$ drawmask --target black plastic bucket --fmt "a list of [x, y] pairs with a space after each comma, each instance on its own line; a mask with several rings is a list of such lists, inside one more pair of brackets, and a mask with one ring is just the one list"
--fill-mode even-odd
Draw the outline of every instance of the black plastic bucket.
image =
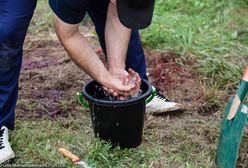
[[85, 98], [89, 103], [89, 107], [90, 109], [92, 122], [95, 136], [103, 140], [108, 141], [114, 146], [119, 146], [122, 148], [132, 148], [136, 147], [140, 145], [142, 141], [143, 130], [144, 124], [144, 117], [146, 105], [146, 99], [151, 95], [152, 91], [150, 84], [146, 81], [142, 79], [141, 87], [142, 93], [140, 96], [126, 100], [118, 100], [108, 101], [92, 97], [96, 91], [96, 85], [100, 86], [96, 81], [92, 81], [85, 85], [83, 89], [83, 94]]

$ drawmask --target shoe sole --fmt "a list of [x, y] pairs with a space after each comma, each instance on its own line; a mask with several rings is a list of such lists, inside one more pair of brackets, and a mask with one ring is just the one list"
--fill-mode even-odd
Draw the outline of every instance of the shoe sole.
[[8, 158], [7, 158], [4, 160], [0, 162], [0, 164], [7, 163], [8, 163], [12, 162], [15, 158], [15, 154], [10, 155]]
[[181, 112], [186, 110], [180, 107], [182, 106], [177, 106], [179, 105], [176, 106], [162, 110], [150, 111], [146, 110], [148, 111], [145, 113], [152, 114], [160, 114], [174, 112], [178, 112], [176, 111], [180, 112], [179, 111]]

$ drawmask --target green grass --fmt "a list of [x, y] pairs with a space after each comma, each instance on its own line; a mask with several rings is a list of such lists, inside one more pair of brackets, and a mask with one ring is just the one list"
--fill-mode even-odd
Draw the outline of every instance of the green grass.
[[28, 120], [22, 121], [18, 121], [16, 130], [12, 134], [11, 138], [13, 143], [13, 148], [19, 150], [16, 150], [17, 163], [31, 163], [40, 164], [44, 163], [65, 164], [69, 167], [73, 165], [71, 163], [68, 159], [64, 158], [57, 152], [58, 148], [63, 147], [69, 149], [78, 155], [86, 162], [97, 167], [114, 167], [116, 166], [125, 168], [126, 167], [147, 167], [148, 163], [155, 159], [158, 154], [155, 149], [142, 146], [137, 149], [123, 150], [118, 148], [112, 149], [108, 143], [93, 138], [92, 129], [88, 126], [90, 125], [89, 118], [82, 118], [78, 119], [70, 117], [56, 120], [53, 121], [46, 119], [35, 121]]
[[[66, 165], [68, 167], [73, 167], [71, 161], [61, 156], [58, 152], [58, 148], [63, 147], [69, 149], [78, 155], [83, 160], [89, 164], [101, 168], [110, 168], [114, 167], [123, 168], [129, 167], [140, 168], [148, 168], [149, 166], [158, 167], [169, 167], [174, 166], [189, 167], [212, 167], [215, 147], [204, 144], [207, 143], [213, 143], [216, 141], [217, 133], [215, 122], [210, 128], [202, 125], [203, 120], [192, 120], [187, 123], [183, 123], [179, 125], [167, 124], [163, 127], [171, 130], [164, 135], [164, 136], [155, 129], [145, 128], [143, 145], [135, 149], [127, 149], [113, 148], [107, 143], [94, 138], [93, 137], [93, 131], [91, 128], [90, 117], [88, 116], [78, 118], [77, 117], [70, 116], [66, 118], [61, 118], [54, 120], [44, 118], [41, 120], [23, 120], [21, 119], [17, 120], [15, 131], [11, 133], [11, 141], [16, 153], [16, 158], [15, 163], [44, 164], [46, 163]], [[197, 133], [201, 135], [196, 138]], [[190, 122], [195, 125], [189, 125]], [[206, 139], [206, 134], [209, 137]]]
[[[116, 168], [132, 167], [136, 168], [143, 167], [168, 167], [203, 168], [214, 167], [214, 161], [216, 144], [219, 132], [219, 122], [222, 114], [218, 113], [211, 116], [196, 118], [193, 114], [183, 118], [172, 118], [162, 117], [151, 121], [146, 121], [146, 125], [144, 131], [144, 143], [139, 148], [127, 150], [115, 149], [111, 149], [109, 144], [93, 138], [90, 117], [85, 115], [75, 116], [53, 120], [49, 118], [31, 119], [17, 118], [15, 131], [11, 133], [11, 141], [17, 156], [16, 162], [25, 163], [55, 163], [66, 164], [68, 168], [73, 166], [69, 160], [62, 157], [57, 151], [59, 147], [65, 147], [77, 154], [86, 162], [97, 167], [118, 167]], [[147, 29], [142, 31], [142, 40], [145, 46], [163, 52], [169, 50], [178, 53], [180, 59], [184, 60], [190, 58], [195, 58], [195, 63], [191, 68], [198, 73], [205, 89], [204, 100], [207, 107], [216, 106], [223, 109], [224, 105], [221, 99], [223, 95], [227, 95], [234, 94], [233, 90], [238, 84], [242, 69], [247, 61], [248, 46], [248, 22], [247, 18], [248, 10], [248, 3], [243, 0], [221, 0], [217, 1], [211, 0], [189, 0], [185, 1], [177, 0], [156, 0], [156, 6], [153, 24]], [[29, 29], [28, 36], [30, 39], [34, 39], [55, 37], [52, 18], [52, 13], [47, 4], [47, 0], [39, 0], [38, 5]], [[18, 103], [19, 108], [24, 108], [32, 112], [37, 103], [26, 100], [20, 100]], [[70, 102], [60, 101], [61, 109], [66, 109]], [[246, 141], [242, 150], [247, 149]]]
[[[50, 37], [51, 38], [56, 38], [53, 20], [54, 14], [52, 10], [50, 8], [47, 0], [38, 0], [36, 9], [35, 11], [29, 27], [27, 36], [33, 39], [46, 38]], [[86, 15], [82, 23], [83, 24], [87, 24], [91, 23], [89, 18], [88, 15]]]
[[53, 13], [50, 8], [47, 0], [38, 0], [37, 6], [32, 19], [29, 27], [28, 36], [35, 38], [47, 37], [51, 35], [52, 33], [54, 34], [53, 15]]
[[[248, 21], [245, 16], [248, 14], [248, 4], [243, 0], [233, 1], [235, 0], [222, 0], [218, 1], [210, 0], [189, 0], [185, 1], [175, 0], [157, 0], [152, 25], [148, 28], [142, 31], [142, 41], [144, 45], [157, 50], [163, 51], [170, 50], [176, 52], [184, 59], [191, 57], [196, 58], [196, 63], [193, 67], [197, 72], [205, 78], [216, 81], [220, 89], [225, 90], [235, 89], [239, 81], [242, 70], [243, 69], [248, 57]], [[30, 26], [28, 35], [34, 38], [38, 38], [50, 36], [55, 36], [53, 25], [53, 14], [45, 0], [39, 0], [37, 8]], [[88, 22], [90, 18], [86, 17], [86, 22]]]
[[175, 0], [157, 0], [156, 3], [155, 13], [152, 26], [142, 31], [142, 40], [145, 45], [161, 51], [167, 50], [171, 50], [176, 52], [185, 59], [188, 57], [195, 57], [196, 61], [195, 68], [201, 75], [217, 82], [220, 88], [229, 89], [233, 89], [239, 81], [240, 75], [245, 63], [247, 62], [248, 45], [247, 31], [248, 33], [248, 21], [245, 17], [248, 13], [247, 9], [248, 5], [245, 1], [240, 0], [236, 1], [232, 0], [222, 0], [218, 1], [210, 0], [206, 0], [202, 1], [198, 0], [189, 0], [185, 1]]

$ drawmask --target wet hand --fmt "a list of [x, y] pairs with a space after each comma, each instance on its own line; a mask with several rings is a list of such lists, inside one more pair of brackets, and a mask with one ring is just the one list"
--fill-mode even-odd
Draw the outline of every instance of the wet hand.
[[135, 84], [135, 86], [132, 91], [131, 96], [133, 96], [137, 95], [140, 91], [141, 82], [141, 78], [140, 78], [139, 74], [130, 68], [129, 68], [128, 72], [129, 74], [129, 78], [130, 79], [126, 80], [128, 84]]
[[[128, 70], [128, 72], [122, 69], [110, 69], [109, 71], [113, 78], [116, 78], [112, 81], [115, 82], [117, 85], [117, 79], [120, 83], [121, 81], [121, 85], [119, 82], [118, 86], [122, 87], [123, 88], [129, 87], [130, 88], [129, 90], [117, 89], [112, 88], [105, 86], [104, 89], [109, 93], [117, 97], [121, 100], [124, 100], [130, 97], [132, 97], [136, 95], [140, 92], [141, 79], [138, 73], [137, 73], [131, 69]], [[125, 87], [122, 86], [124, 85]]]
[[100, 83], [103, 85], [104, 90], [108, 92], [111, 95], [119, 98], [121, 96], [128, 96], [130, 91], [134, 89], [135, 88], [135, 84], [132, 83], [128, 84], [125, 85], [125, 79], [123, 78], [119, 78], [116, 76], [110, 74], [108, 77], [106, 77], [104, 81]]

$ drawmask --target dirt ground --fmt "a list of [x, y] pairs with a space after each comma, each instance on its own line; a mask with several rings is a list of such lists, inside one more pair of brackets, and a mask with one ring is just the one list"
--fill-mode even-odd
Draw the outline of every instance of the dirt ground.
[[[24, 47], [24, 53], [22, 69], [20, 78], [19, 97], [20, 102], [17, 109], [18, 116], [27, 117], [40, 117], [46, 115], [53, 117], [58, 115], [63, 116], [76, 112], [78, 108], [78, 103], [75, 97], [76, 92], [80, 91], [85, 83], [92, 79], [76, 66], [72, 61], [57, 38], [36, 39], [27, 38]], [[213, 107], [204, 107], [202, 98], [204, 93], [204, 89], [200, 82], [198, 75], [194, 73], [191, 66], [195, 63], [194, 59], [182, 60], [178, 55], [173, 52], [158, 52], [148, 49], [144, 49], [147, 62], [147, 67], [148, 77], [151, 83], [161, 90], [170, 100], [180, 103], [189, 113], [196, 112], [202, 115], [207, 115], [217, 110]], [[105, 57], [100, 48], [96, 37], [90, 33], [94, 28], [89, 25], [80, 27], [81, 32], [86, 35], [91, 44], [103, 62], [106, 64]], [[24, 101], [28, 101], [29, 107], [22, 107], [22, 104], [28, 104]], [[73, 103], [68, 106], [62, 103], [69, 103], [67, 102]], [[29, 110], [29, 114], [25, 113]]]
[[[17, 118], [31, 118], [35, 119], [44, 117], [54, 119], [58, 117], [66, 117], [69, 115], [89, 115], [89, 111], [81, 107], [77, 100], [76, 93], [81, 90], [84, 84], [88, 82], [91, 78], [76, 66], [69, 57], [64, 49], [58, 40], [39, 40], [27, 39], [25, 43], [22, 71], [21, 70], [19, 89], [19, 99], [16, 112]], [[148, 129], [153, 127], [157, 127], [158, 136], [163, 139], [168, 134], [164, 129], [166, 126], [162, 123], [169, 118], [179, 126], [187, 123], [186, 117], [196, 121], [201, 118], [205, 120], [212, 118], [214, 113], [219, 109], [214, 104], [213, 106], [205, 105], [203, 100], [204, 88], [200, 81], [199, 77], [191, 67], [194, 63], [194, 59], [183, 60], [176, 54], [172, 52], [156, 52], [146, 48], [145, 51], [148, 67], [149, 81], [163, 92], [169, 99], [182, 104], [185, 111], [178, 113], [170, 113], [158, 116], [146, 116], [145, 127]], [[94, 37], [90, 37], [91, 43], [95, 46], [95, 50], [102, 59], [104, 58], [103, 53], [98, 50], [98, 46]], [[213, 149], [215, 147], [214, 140], [208, 137], [208, 131], [203, 138], [209, 139], [209, 147]], [[194, 129], [194, 125], [187, 125], [191, 128]]]
[[[20, 102], [18, 103], [17, 114], [20, 117], [41, 117], [45, 115], [48, 115], [52, 117], [61, 116], [65, 116], [69, 113], [73, 113], [83, 109], [78, 109], [78, 103], [75, 96], [77, 91], [80, 91], [84, 84], [91, 79], [91, 78], [76, 66], [69, 57], [59, 41], [53, 40], [33, 41], [26, 41], [22, 70], [20, 78], [19, 95]], [[203, 93], [201, 85], [195, 74], [189, 68], [181, 66], [177, 63], [177, 55], [172, 52], [163, 53], [155, 52], [146, 49], [145, 51], [148, 64], [149, 80], [164, 93], [171, 100], [181, 103], [184, 107], [190, 111], [197, 109]], [[23, 101], [29, 104], [29, 108], [22, 106]], [[188, 65], [192, 64], [193, 60], [188, 60], [190, 61], [183, 63]], [[103, 53], [97, 51], [98, 55], [103, 59]], [[69, 106], [63, 104], [63, 102], [72, 102]]]

